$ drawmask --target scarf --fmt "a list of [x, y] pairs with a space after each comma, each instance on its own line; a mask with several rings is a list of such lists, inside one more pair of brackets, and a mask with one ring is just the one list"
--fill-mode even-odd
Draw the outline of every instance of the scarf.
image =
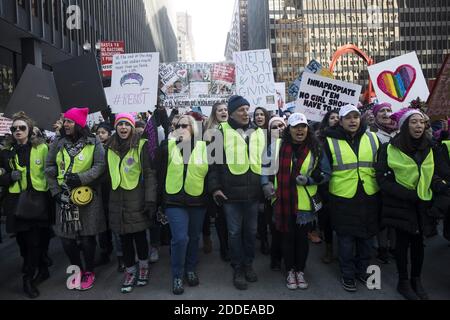
[[149, 155], [151, 160], [154, 160], [156, 152], [158, 145], [158, 136], [156, 120], [153, 115], [147, 123], [144, 130], [144, 134], [145, 134], [148, 141], [147, 144], [147, 151]]
[[[279, 157], [279, 168], [277, 176], [277, 182], [278, 184], [276, 194], [277, 200], [275, 204], [275, 224], [278, 231], [286, 233], [288, 230], [289, 219], [291, 215], [296, 215], [298, 206], [297, 200], [296, 177], [302, 165], [308, 154], [309, 150], [307, 146], [303, 145], [299, 146], [295, 154], [294, 153], [293, 147], [291, 143], [283, 143], [280, 150]], [[297, 159], [293, 165], [291, 171], [291, 163], [296, 159]], [[294, 154], [295, 156], [293, 161]]]
[[391, 123], [387, 125], [384, 125], [376, 121], [375, 122], [375, 127], [386, 132], [386, 133], [390, 134], [398, 129], [395, 121], [391, 121]]

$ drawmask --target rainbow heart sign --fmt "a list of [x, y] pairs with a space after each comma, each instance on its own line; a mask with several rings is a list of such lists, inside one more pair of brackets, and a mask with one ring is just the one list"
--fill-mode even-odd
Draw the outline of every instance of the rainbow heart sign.
[[377, 83], [381, 91], [393, 99], [403, 103], [414, 84], [416, 79], [416, 70], [410, 65], [405, 64], [397, 68], [395, 72], [388, 71], [384, 71], [378, 76]]
[[423, 101], [427, 101], [430, 93], [416, 52], [410, 52], [410, 53], [400, 56], [372, 65], [368, 67], [369, 74], [379, 103], [390, 103], [394, 112], [409, 106], [412, 101], [419, 98]]

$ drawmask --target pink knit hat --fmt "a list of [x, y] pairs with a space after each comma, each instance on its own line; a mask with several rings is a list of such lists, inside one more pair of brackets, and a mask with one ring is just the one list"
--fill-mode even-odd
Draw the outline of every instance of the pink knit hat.
[[392, 105], [388, 103], [382, 103], [380, 104], [375, 104], [372, 109], [372, 111], [374, 115], [375, 117], [379, 111], [384, 108], [389, 108], [392, 112]]
[[89, 108], [71, 108], [64, 113], [64, 118], [67, 119], [74, 121], [74, 122], [82, 127], [85, 127], [89, 111]]
[[412, 108], [403, 108], [390, 116], [390, 118], [396, 122], [397, 122], [399, 130], [401, 128], [404, 123], [408, 118], [414, 114], [418, 114], [423, 116], [423, 114], [420, 110]]
[[134, 116], [128, 113], [121, 113], [116, 115], [114, 125], [114, 127], [115, 129], [118, 124], [118, 123], [123, 121], [129, 123], [134, 129], [135, 125], [135, 121]]

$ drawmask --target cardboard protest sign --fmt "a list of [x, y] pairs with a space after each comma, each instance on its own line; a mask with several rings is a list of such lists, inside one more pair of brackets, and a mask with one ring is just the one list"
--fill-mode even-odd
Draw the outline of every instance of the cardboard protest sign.
[[1, 116], [0, 117], [0, 136], [4, 136], [7, 134], [11, 134], [10, 127], [11, 127], [13, 122], [11, 119]]
[[100, 43], [101, 49], [100, 48], [101, 58], [101, 63], [103, 75], [105, 77], [111, 77], [112, 75], [113, 56], [117, 54], [125, 54], [125, 41], [103, 41]]
[[160, 80], [159, 87], [163, 94], [162, 103], [165, 107], [192, 107], [196, 106], [203, 107], [211, 106], [217, 102], [226, 102], [229, 97], [234, 93], [235, 83], [235, 71], [234, 64], [230, 63], [183, 63], [180, 62], [167, 64], [163, 63], [159, 65], [159, 74]]
[[53, 65], [53, 73], [63, 112], [73, 107], [88, 107], [91, 113], [107, 109], [107, 104], [97, 59], [94, 54], [87, 54], [64, 61]]
[[296, 102], [296, 112], [304, 113], [308, 120], [320, 122], [328, 111], [334, 110], [339, 111], [342, 106], [349, 104], [357, 105], [362, 88], [360, 85], [324, 77], [310, 73], [305, 73], [303, 76], [299, 93], [299, 98]]
[[416, 53], [412, 52], [405, 55], [388, 60], [368, 67], [369, 74], [373, 84], [379, 102], [389, 102], [392, 106], [394, 112], [404, 107], [408, 107], [412, 101], [420, 97], [421, 100], [426, 101], [429, 96], [429, 90]]
[[291, 98], [297, 99], [302, 78], [303, 72], [308, 73], [312, 73], [320, 75], [329, 78], [334, 78], [334, 76], [329, 70], [325, 68], [317, 61], [313, 59], [309, 63], [306, 67], [288, 88], [288, 93]]
[[8, 118], [12, 118], [13, 114], [18, 112], [23, 111], [37, 123], [38, 127], [50, 130], [52, 130], [52, 126], [59, 118], [61, 112], [63, 112], [59, 99], [57, 90], [54, 78], [51, 72], [39, 68], [33, 65], [28, 64], [24, 72], [21, 77], [19, 82], [6, 108], [4, 116]]
[[236, 70], [236, 94], [244, 97], [251, 103], [251, 112], [257, 107], [263, 107], [269, 110], [277, 110], [275, 84], [272, 66], [272, 62], [270, 52], [267, 48], [263, 50], [255, 50], [236, 52], [233, 53], [233, 61], [235, 62]]
[[138, 112], [153, 111], [157, 102], [158, 79], [159, 59], [159, 53], [136, 53], [132, 54], [115, 55], [113, 58], [113, 70], [110, 90], [112, 91], [110, 106], [113, 113], [126, 112]]
[[436, 81], [435, 81], [433, 89], [427, 103], [428, 108], [427, 111], [428, 116], [433, 119], [443, 119], [446, 117], [450, 116], [450, 55], [447, 56], [441, 68]]

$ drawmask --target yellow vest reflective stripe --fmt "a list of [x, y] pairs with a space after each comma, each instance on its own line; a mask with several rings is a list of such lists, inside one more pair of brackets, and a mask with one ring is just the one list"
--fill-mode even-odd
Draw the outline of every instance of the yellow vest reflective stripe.
[[446, 140], [441, 142], [446, 146], [449, 157], [450, 159], [450, 140]]
[[[312, 211], [310, 198], [317, 194], [318, 189], [317, 185], [302, 186], [296, 185], [297, 192], [297, 196], [298, 210], [301, 211]], [[302, 175], [310, 177], [312, 172], [317, 166], [317, 162], [316, 160], [310, 151], [304, 161], [300, 169], [300, 172]], [[277, 190], [277, 176], [275, 175], [274, 185], [274, 189]], [[272, 205], [276, 200], [276, 198], [272, 199]], [[291, 162], [291, 170], [292, 168], [292, 160]], [[277, 147], [279, 151], [279, 147], [277, 146]]]
[[175, 139], [169, 139], [168, 144], [168, 165], [166, 179], [166, 190], [167, 194], [176, 194], [180, 192], [184, 184], [184, 191], [191, 196], [198, 196], [203, 195], [205, 178], [208, 172], [209, 167], [208, 164], [206, 142], [202, 141], [197, 141], [189, 159], [185, 180], [184, 177], [184, 166], [183, 157], [178, 147], [177, 147]]
[[[91, 144], [86, 144], [79, 154], [74, 157], [73, 161], [74, 161], [71, 173], [80, 173], [84, 172], [88, 170], [92, 167], [94, 155], [95, 145]], [[57, 175], [58, 184], [61, 185], [64, 181], [64, 175], [66, 174], [71, 162], [70, 156], [63, 146], [59, 151], [56, 158], [56, 163], [58, 167], [58, 177]]]
[[250, 152], [249, 154], [247, 144], [242, 136], [227, 123], [222, 123], [221, 126], [223, 130], [224, 140], [224, 145], [227, 164], [230, 171], [233, 175], [241, 175], [246, 173], [250, 168], [254, 174], [262, 175], [262, 156], [265, 146], [265, 142], [264, 131], [259, 128], [250, 135], [249, 148]]
[[[48, 190], [48, 186], [44, 171], [45, 167], [45, 163], [48, 152], [48, 146], [45, 144], [41, 144], [36, 147], [32, 147], [30, 153], [30, 178], [32, 185], [33, 189], [44, 192]], [[18, 181], [9, 187], [9, 193], [19, 193], [22, 191], [27, 189], [27, 168], [19, 165], [18, 155], [16, 155], [13, 161], [15, 162], [11, 168], [18, 170], [21, 174], [22, 178], [20, 182]]]
[[433, 151], [430, 149], [429, 153], [419, 168], [416, 162], [410, 157], [389, 143], [387, 151], [388, 166], [394, 171], [396, 182], [410, 190], [417, 190], [418, 197], [422, 200], [426, 201], [430, 201], [432, 197], [431, 183], [434, 172], [434, 158]]
[[357, 191], [359, 180], [362, 181], [364, 190], [367, 195], [373, 195], [379, 191], [379, 187], [376, 181], [374, 165], [376, 161], [377, 152], [379, 147], [379, 143], [375, 133], [370, 132], [366, 132], [361, 138], [359, 146], [358, 158], [347, 141], [327, 137], [328, 144], [332, 155], [332, 175], [330, 180], [329, 189], [330, 193], [336, 196], [347, 198], [349, 199], [354, 197]]
[[140, 177], [142, 172], [141, 163], [141, 153], [144, 145], [147, 140], [145, 139], [140, 139], [139, 143], [138, 148], [130, 148], [126, 155], [121, 159], [117, 153], [110, 149], [108, 151], [108, 157], [107, 157], [109, 172], [111, 179], [112, 189], [116, 191], [119, 186], [125, 190], [131, 190], [135, 189], [138, 185]]

